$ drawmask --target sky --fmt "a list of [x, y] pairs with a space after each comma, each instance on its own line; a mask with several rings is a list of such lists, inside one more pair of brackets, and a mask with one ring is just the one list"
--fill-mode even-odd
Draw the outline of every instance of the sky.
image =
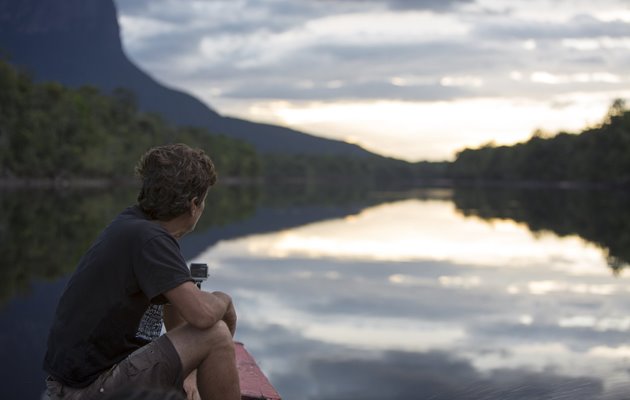
[[630, 99], [630, 6], [629, 0], [190, 0], [116, 0], [124, 48], [132, 61], [162, 83], [194, 95], [221, 114], [286, 126], [312, 134], [358, 144], [371, 151], [411, 161], [428, 160], [452, 160], [460, 149], [488, 144], [511, 144], [528, 139], [535, 130], [577, 132], [600, 123], [615, 98]]

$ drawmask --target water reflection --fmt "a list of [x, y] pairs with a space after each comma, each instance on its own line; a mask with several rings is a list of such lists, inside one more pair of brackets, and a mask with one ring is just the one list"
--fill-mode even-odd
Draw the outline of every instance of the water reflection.
[[[50, 281], [63, 277], [73, 271], [79, 258], [96, 236], [114, 216], [126, 207], [134, 203], [137, 193], [135, 187], [121, 187], [110, 190], [28, 190], [0, 191], [0, 255], [0, 307], [15, 295], [27, 293], [33, 281], [46, 280]], [[207, 201], [206, 211], [198, 224], [198, 230], [203, 231], [215, 227], [228, 225], [247, 218], [252, 214], [257, 205], [258, 191], [256, 187], [234, 187], [226, 186], [214, 191]]]
[[[107, 190], [0, 190], [0, 250], [3, 256], [0, 260], [0, 358], [5, 361], [0, 367], [3, 384], [0, 390], [0, 399], [40, 399], [44, 390], [42, 366], [46, 337], [58, 299], [67, 281], [68, 274], [74, 269], [79, 258], [103, 227], [124, 208], [135, 201], [136, 189], [131, 187], [121, 187]], [[196, 234], [188, 236], [181, 243], [184, 254], [189, 258], [221, 239], [244, 236], [248, 234], [272, 231], [323, 219], [343, 217], [351, 213], [356, 213], [372, 200], [366, 200], [365, 189], [339, 191], [335, 188], [316, 189], [293, 187], [288, 197], [276, 192], [262, 192], [261, 188], [253, 186], [238, 187], [218, 185], [207, 200], [204, 214], [197, 226]]]
[[[507, 220], [484, 221], [480, 219], [464, 218], [454, 211], [452, 202], [410, 199], [376, 206], [341, 220], [313, 224], [273, 234], [219, 244], [222, 253], [245, 254], [250, 257], [269, 257], [278, 258], [291, 257], [322, 258], [401, 261], [426, 260], [443, 260], [453, 263], [510, 268], [525, 266], [529, 267], [533, 262], [570, 271], [575, 274], [600, 274], [609, 275], [601, 249], [574, 235], [562, 238], [552, 234], [532, 234], [526, 225]], [[398, 280], [404, 280], [405, 276], [399, 276]]]
[[534, 398], [622, 399], [628, 389], [628, 298], [629, 280], [611, 275], [605, 250], [574, 235], [561, 237], [551, 233], [533, 234], [526, 224], [507, 220], [488, 221], [464, 216], [449, 201], [409, 199], [370, 207], [350, 217], [311, 224], [282, 231], [219, 242], [196, 258], [214, 266], [212, 286], [234, 292], [240, 312], [242, 327], [239, 338], [249, 345], [287, 399], [417, 398], [525, 399]]
[[72, 271], [78, 259], [99, 231], [122, 205], [134, 197], [124, 190], [117, 190], [106, 192], [85, 190], [75, 191], [32, 190], [0, 191], [0, 255], [0, 306], [17, 294], [27, 292], [33, 280], [53, 280]]
[[524, 223], [534, 233], [552, 232], [558, 236], [576, 235], [595, 244], [605, 250], [608, 264], [616, 274], [630, 263], [630, 192], [626, 191], [569, 190], [553, 189], [540, 190], [505, 188], [457, 188], [454, 192], [453, 201], [459, 211], [468, 216], [476, 216], [486, 220], [507, 219]]
[[[337, 188], [294, 187], [289, 191], [270, 192], [256, 187], [225, 187], [213, 192], [196, 232], [182, 240], [182, 248], [190, 261], [203, 260], [211, 265], [209, 288], [233, 292], [239, 306], [240, 322], [239, 335], [286, 399], [428, 398], [441, 399], [538, 399], [542, 398], [627, 399], [630, 319], [628, 315], [630, 283], [621, 268], [628, 263], [630, 220], [626, 193], [483, 190], [466, 189], [379, 193]], [[107, 191], [60, 192], [36, 191], [0, 193], [0, 248], [5, 256], [1, 261], [0, 356], [7, 361], [0, 371], [9, 383], [0, 388], [0, 398], [38, 399], [43, 391], [41, 365], [45, 337], [56, 301], [77, 258], [102, 227], [135, 197], [135, 189]]]

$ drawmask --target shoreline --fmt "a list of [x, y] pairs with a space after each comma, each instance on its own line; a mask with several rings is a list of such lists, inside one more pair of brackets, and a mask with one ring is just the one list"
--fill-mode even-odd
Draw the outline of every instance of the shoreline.
[[451, 187], [491, 188], [528, 189], [538, 189], [575, 190], [630, 190], [630, 182], [601, 181], [599, 182], [577, 181], [564, 180], [558, 181], [530, 180], [517, 180], [509, 181], [505, 180], [463, 179], [455, 179], [451, 180]]
[[[409, 187], [464, 188], [462, 187], [475, 188], [548, 189], [569, 190], [630, 190], [630, 182], [599, 182], [565, 181], [519, 180], [510, 181], [500, 180], [433, 178], [426, 178], [402, 182], [398, 182], [394, 186]], [[105, 189], [116, 187], [136, 187], [139, 183], [138, 178], [130, 177], [122, 177], [118, 178], [0, 178], [0, 190], [5, 189]], [[249, 178], [233, 177], [219, 177], [219, 184], [229, 186], [251, 185], [264, 184], [268, 180], [264, 177]], [[341, 183], [321, 180], [286, 179], [279, 182], [291, 185], [313, 184], [332, 185]]]
[[[132, 177], [122, 177], [120, 178], [0, 178], [0, 190], [5, 189], [102, 189], [106, 189], [116, 187], [135, 187], [140, 184], [139, 179]], [[219, 177], [220, 184], [228, 186], [241, 185], [247, 185], [260, 183], [260, 178]]]
[[67, 179], [53, 178], [0, 178], [0, 189], [64, 189], [68, 188], [87, 189], [104, 189], [116, 186], [132, 186], [137, 184], [137, 180], [129, 178], [108, 179], [104, 178], [73, 178]]

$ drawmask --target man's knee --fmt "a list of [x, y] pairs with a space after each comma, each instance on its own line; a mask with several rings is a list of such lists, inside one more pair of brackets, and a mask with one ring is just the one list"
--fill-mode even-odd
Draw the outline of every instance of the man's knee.
[[220, 347], [223, 348], [225, 347], [233, 349], [234, 348], [233, 339], [231, 333], [227, 324], [223, 321], [219, 321], [212, 327], [207, 330], [206, 331], [207, 344], [209, 345], [209, 350], [215, 349]]
[[216, 324], [209, 328], [203, 329], [197, 328], [187, 323], [180, 326], [167, 332], [166, 335], [170, 338], [172, 342], [187, 341], [193, 340], [198, 343], [201, 342], [222, 342], [224, 341], [231, 342], [232, 338], [228, 326], [224, 321], [218, 321]]
[[233, 353], [235, 350], [232, 336], [227, 325], [224, 321], [219, 321], [212, 327], [205, 329], [196, 328], [188, 324], [183, 325], [170, 331], [166, 334], [169, 338], [176, 349], [182, 363], [183, 367], [186, 372], [195, 367], [210, 354], [226, 353]]

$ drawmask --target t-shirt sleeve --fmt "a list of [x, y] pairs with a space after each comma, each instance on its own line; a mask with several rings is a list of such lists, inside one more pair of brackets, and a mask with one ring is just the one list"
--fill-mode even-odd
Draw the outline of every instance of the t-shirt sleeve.
[[176, 287], [185, 282], [193, 280], [189, 270], [181, 254], [178, 244], [175, 239], [167, 235], [158, 235], [144, 243], [140, 251], [139, 256], [134, 263], [134, 270], [139, 286], [142, 291], [151, 301], [165, 292]]

